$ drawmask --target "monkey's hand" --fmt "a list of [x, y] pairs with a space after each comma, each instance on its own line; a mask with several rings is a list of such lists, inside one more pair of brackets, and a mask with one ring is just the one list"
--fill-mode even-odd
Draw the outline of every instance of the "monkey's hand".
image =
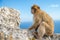
[[27, 29], [29, 30], [33, 29], [31, 28]]
[[28, 30], [32, 30], [34, 27], [33, 26], [28, 29]]

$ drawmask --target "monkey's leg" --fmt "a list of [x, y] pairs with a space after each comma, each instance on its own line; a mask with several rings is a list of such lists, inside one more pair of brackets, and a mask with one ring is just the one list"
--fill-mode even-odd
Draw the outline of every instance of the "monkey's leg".
[[53, 36], [54, 29], [49, 25], [45, 22], [43, 22], [44, 27], [45, 25], [46, 35], [47, 35], [51, 37]]
[[38, 30], [39, 40], [42, 40], [43, 36], [45, 33], [45, 26], [42, 22], [38, 28]]
[[39, 35], [38, 36], [38, 32], [33, 32], [34, 37], [37, 39], [38, 39]]

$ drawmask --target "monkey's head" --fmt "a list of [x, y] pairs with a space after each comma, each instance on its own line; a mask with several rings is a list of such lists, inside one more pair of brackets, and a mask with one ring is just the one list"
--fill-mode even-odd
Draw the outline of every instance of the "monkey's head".
[[31, 11], [33, 15], [34, 14], [39, 11], [37, 10], [40, 10], [40, 7], [38, 5], [34, 5], [31, 7]]

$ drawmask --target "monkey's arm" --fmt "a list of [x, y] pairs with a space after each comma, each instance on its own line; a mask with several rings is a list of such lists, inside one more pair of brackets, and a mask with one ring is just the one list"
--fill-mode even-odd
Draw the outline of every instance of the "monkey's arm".
[[30, 30], [35, 29], [37, 23], [35, 23], [28, 29]]
[[37, 20], [35, 20], [35, 23], [28, 29], [30, 30], [34, 29], [39, 25], [39, 21]]

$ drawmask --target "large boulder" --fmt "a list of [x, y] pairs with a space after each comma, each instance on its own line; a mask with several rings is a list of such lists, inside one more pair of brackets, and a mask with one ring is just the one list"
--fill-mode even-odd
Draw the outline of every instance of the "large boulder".
[[20, 12], [18, 10], [11, 8], [6, 7], [2, 7], [1, 9], [0, 7], [0, 40], [30, 40], [32, 38], [30, 37], [34, 37], [29, 33], [29, 31], [24, 29], [20, 29], [19, 25], [20, 23]]
[[[20, 30], [19, 28], [20, 20], [20, 12], [18, 10], [11, 8], [3, 7], [1, 8], [0, 9], [0, 39], [3, 40], [4, 38], [8, 40], [6, 37], [10, 38], [8, 37], [10, 37], [14, 34], [15, 31], [19, 32], [17, 30], [21, 31]], [[3, 36], [2, 37], [2, 35], [3, 35]], [[11, 35], [11, 36], [10, 36], [10, 35]]]

